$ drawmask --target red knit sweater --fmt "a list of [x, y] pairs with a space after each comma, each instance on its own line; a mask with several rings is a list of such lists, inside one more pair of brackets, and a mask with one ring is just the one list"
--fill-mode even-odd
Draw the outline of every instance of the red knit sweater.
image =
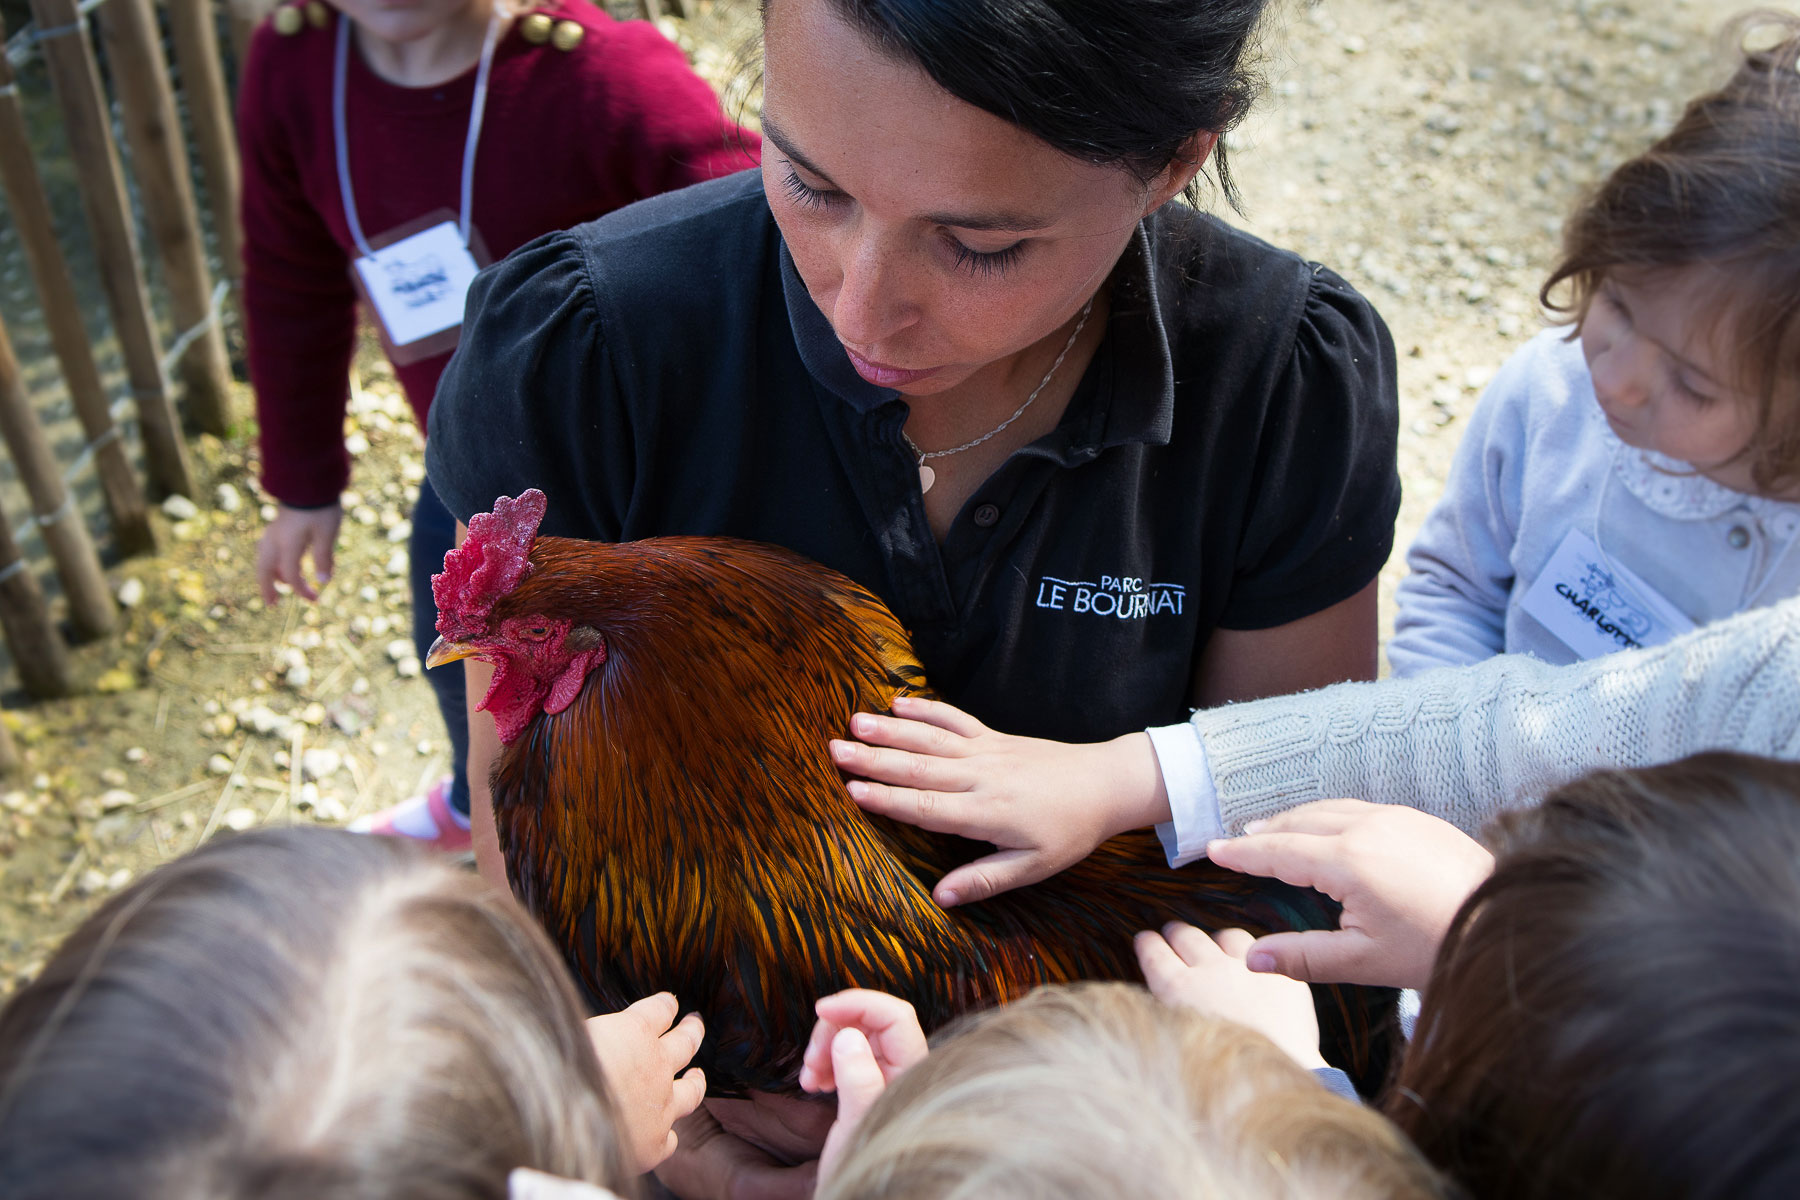
[[[265, 488], [284, 503], [312, 507], [335, 502], [350, 477], [342, 433], [357, 300], [348, 275], [354, 250], [338, 188], [330, 101], [336, 13], [325, 26], [282, 36], [267, 19], [252, 37], [239, 104], [250, 376], [256, 393]], [[496, 260], [539, 235], [586, 221], [641, 198], [754, 165], [759, 139], [729, 125], [711, 88], [692, 72], [680, 51], [647, 22], [615, 22], [587, 0], [554, 0], [533, 10], [581, 24], [587, 35], [571, 52], [526, 41], [517, 18], [496, 49], [475, 165], [472, 223]], [[371, 239], [440, 207], [455, 212], [476, 70], [435, 88], [398, 88], [370, 71], [352, 48], [346, 90], [349, 159], [361, 225]], [[398, 377], [422, 427], [448, 353], [398, 368]]]

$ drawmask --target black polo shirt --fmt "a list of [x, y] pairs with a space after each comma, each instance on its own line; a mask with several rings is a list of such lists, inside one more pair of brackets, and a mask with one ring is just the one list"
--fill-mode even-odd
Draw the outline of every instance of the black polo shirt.
[[859, 378], [799, 279], [752, 171], [654, 198], [523, 247], [474, 282], [460, 344], [431, 408], [427, 463], [432, 485], [460, 520], [535, 485], [549, 497], [542, 533], [615, 541], [671, 534], [721, 534], [781, 544], [841, 571], [881, 595], [911, 632], [930, 681], [945, 697], [1005, 732], [1085, 742], [1184, 719], [1193, 667], [1212, 630], [1276, 627], [1355, 595], [1388, 559], [1400, 491], [1395, 462], [1397, 410], [1392, 340], [1374, 308], [1335, 274], [1173, 203], [1144, 220], [1114, 273], [1108, 330], [1057, 428], [1012, 456], [966, 503], [940, 547], [927, 525], [914, 461], [901, 440], [905, 401]]

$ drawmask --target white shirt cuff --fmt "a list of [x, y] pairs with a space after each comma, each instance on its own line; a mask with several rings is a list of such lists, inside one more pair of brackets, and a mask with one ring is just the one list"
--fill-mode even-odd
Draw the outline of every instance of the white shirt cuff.
[[1147, 729], [1170, 801], [1171, 820], [1154, 827], [1172, 869], [1204, 857], [1208, 841], [1225, 836], [1216, 787], [1199, 732], [1191, 723]]

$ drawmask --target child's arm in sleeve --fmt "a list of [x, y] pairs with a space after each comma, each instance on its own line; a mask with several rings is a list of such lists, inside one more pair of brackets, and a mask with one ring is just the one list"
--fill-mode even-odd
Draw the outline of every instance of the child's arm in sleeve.
[[1524, 454], [1529, 434], [1528, 373], [1522, 352], [1507, 363], [1478, 403], [1455, 456], [1444, 491], [1406, 554], [1410, 573], [1398, 584], [1396, 630], [1386, 649], [1394, 674], [1405, 677], [1433, 667], [1474, 663], [1504, 652], [1506, 608], [1515, 580], [1512, 558], [1524, 481]]

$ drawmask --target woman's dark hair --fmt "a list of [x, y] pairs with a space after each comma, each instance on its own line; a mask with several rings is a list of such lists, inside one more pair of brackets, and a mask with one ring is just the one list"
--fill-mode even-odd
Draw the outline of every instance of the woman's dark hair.
[[1800, 1195], [1800, 765], [1713, 752], [1661, 767], [1596, 773], [1553, 792], [1539, 808], [1506, 815], [1490, 829], [1497, 869], [1460, 909], [1437, 956], [1413, 1041], [1385, 1108], [1432, 1162], [1461, 1183], [1473, 1198], [1629, 1197], [1635, 1200], [1777, 1200]]
[[100, 1197], [192, 1198], [413, 1197], [428, 1200], [499, 1200], [511, 1167], [527, 1166], [632, 1193], [614, 1114], [571, 982], [554, 949], [510, 898], [404, 840], [289, 827], [217, 841], [146, 876], [108, 901], [65, 942], [40, 975], [0, 1010], [0, 1194], [11, 1200]]
[[[963, 101], [1011, 122], [1064, 153], [1087, 162], [1125, 167], [1147, 183], [1182, 155], [1196, 132], [1224, 133], [1246, 116], [1260, 86], [1249, 52], [1268, 0], [832, 0], [851, 22], [888, 55], [917, 64], [939, 85]], [[1238, 202], [1222, 140], [1211, 157], [1220, 189], [1234, 206]]]
[[[1741, 379], [1725, 382], [1748, 388], [1756, 404], [1756, 431], [1739, 457], [1748, 460], [1755, 485], [1768, 494], [1782, 493], [1800, 481], [1800, 70], [1800, 16], [1760, 10], [1731, 21], [1726, 34], [1741, 62], [1726, 86], [1692, 100], [1673, 129], [1643, 153], [1621, 165], [1585, 198], [1565, 226], [1562, 258], [1539, 294], [1546, 309], [1584, 319], [1594, 295], [1608, 274], [1619, 270], [1651, 272], [1705, 265], [1716, 269], [1722, 286], [1712, 320], [1727, 322]], [[1771, 40], [1774, 45], [1751, 50], [1752, 39]]]

